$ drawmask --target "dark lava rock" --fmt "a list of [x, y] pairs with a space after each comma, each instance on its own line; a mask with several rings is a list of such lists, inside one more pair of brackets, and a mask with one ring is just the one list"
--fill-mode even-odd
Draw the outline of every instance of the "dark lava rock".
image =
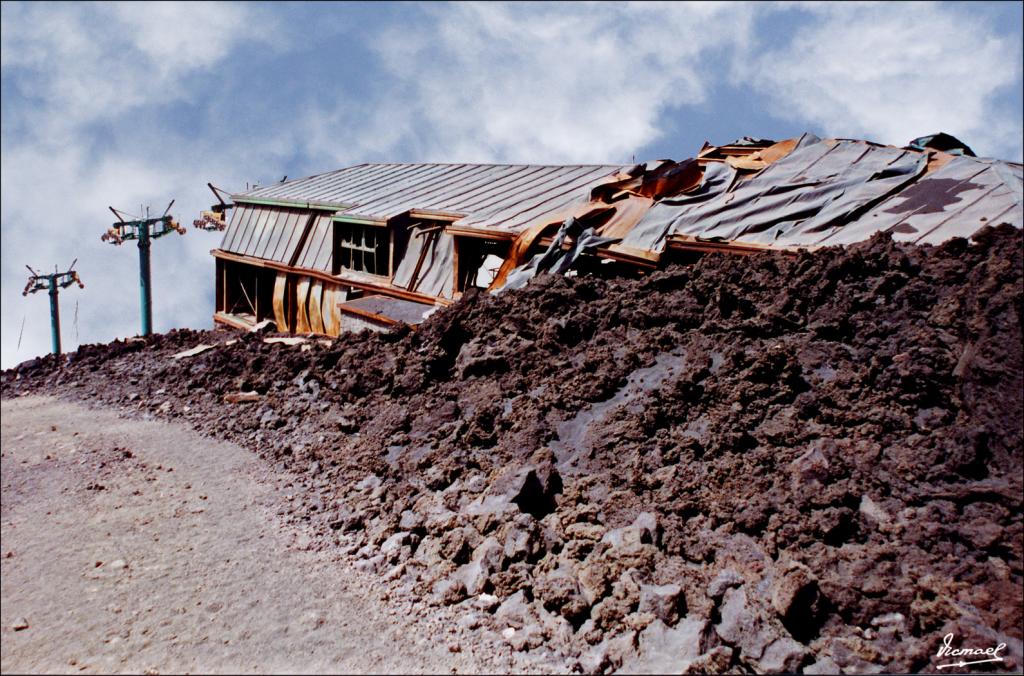
[[[409, 561], [402, 583], [443, 604], [500, 592], [513, 646], [524, 650], [573, 628], [564, 647], [588, 670], [614, 668], [633, 654], [685, 652], [688, 670], [918, 671], [928, 668], [942, 636], [951, 631], [969, 645], [1005, 640], [1013, 670], [1021, 664], [1024, 564], [1024, 361], [1022, 357], [1022, 235], [1008, 225], [938, 246], [914, 246], [879, 235], [856, 245], [788, 255], [768, 252], [741, 257], [712, 254], [637, 278], [541, 276], [515, 292], [470, 293], [414, 330], [357, 334], [295, 346], [263, 343], [263, 334], [184, 330], [102, 345], [85, 345], [69, 356], [36, 358], [0, 375], [3, 397], [40, 392], [117, 408], [127, 415], [182, 419], [208, 435], [247, 445], [281, 468], [307, 475], [306, 490], [322, 498], [293, 500], [291, 518], [308, 521], [330, 541], [341, 536], [362, 553], [364, 569], [384, 571], [389, 561]], [[241, 385], [262, 395], [257, 409], [222, 402]], [[218, 346], [188, 359], [170, 357], [201, 342]]]

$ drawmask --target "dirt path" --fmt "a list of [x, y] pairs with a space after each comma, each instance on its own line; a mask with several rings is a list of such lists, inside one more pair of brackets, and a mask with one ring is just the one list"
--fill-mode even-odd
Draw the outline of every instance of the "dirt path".
[[50, 398], [28, 397], [2, 402], [2, 672], [370, 672], [383, 673], [488, 671], [468, 653], [449, 653], [447, 642], [370, 601], [358, 574], [332, 562], [330, 554], [303, 550], [303, 534], [279, 526], [276, 505], [289, 498], [287, 485], [274, 486], [260, 479], [262, 461], [238, 446], [207, 440], [179, 425], [132, 421]]

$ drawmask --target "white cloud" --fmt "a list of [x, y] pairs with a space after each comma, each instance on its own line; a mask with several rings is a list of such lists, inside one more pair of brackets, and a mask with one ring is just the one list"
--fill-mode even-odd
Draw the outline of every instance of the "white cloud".
[[661, 134], [661, 114], [670, 106], [702, 102], [715, 75], [702, 69], [703, 59], [712, 51], [741, 44], [747, 37], [752, 9], [746, 5], [664, 3], [513, 4], [485, 3], [447, 5], [435, 12], [433, 29], [413, 34], [397, 29], [385, 33], [377, 42], [379, 54], [398, 85], [384, 102], [404, 110], [403, 128], [430, 139], [421, 152], [429, 159], [458, 158], [462, 161], [559, 162], [629, 161], [629, 155]]
[[[5, 106], [3, 123], [2, 202], [2, 363], [5, 368], [49, 349], [49, 319], [45, 292], [22, 299], [27, 264], [48, 270], [76, 259], [87, 289], [70, 288], [61, 294], [64, 348], [75, 348], [74, 306], [79, 306], [79, 335], [83, 343], [138, 333], [137, 248], [130, 244], [116, 249], [98, 239], [114, 217], [105, 208], [109, 203], [135, 212], [142, 203], [161, 211], [170, 197], [178, 198], [173, 212], [186, 224], [212, 200], [204, 185], [209, 173], [240, 180], [247, 168], [234, 163], [247, 155], [243, 148], [234, 156], [183, 129], [169, 129], [158, 119], [162, 106], [190, 97], [189, 78], [208, 74], [243, 41], [258, 40], [272, 31], [246, 7], [221, 3], [3, 4], [2, 75], [18, 93], [22, 106]], [[210, 324], [212, 262], [206, 251], [216, 245], [217, 237], [193, 231], [184, 239], [172, 235], [153, 244], [155, 328]], [[24, 317], [24, 334], [18, 347]]]
[[[34, 121], [29, 127], [39, 138], [54, 142], [79, 132], [82, 126], [95, 121], [123, 119], [142, 107], [187, 97], [189, 93], [183, 82], [188, 75], [206, 70], [223, 59], [242, 39], [261, 40], [269, 33], [256, 22], [245, 23], [250, 12], [243, 6], [225, 3], [33, 3], [4, 6], [2, 45], [4, 71], [20, 78], [43, 107], [41, 120], [36, 109], [26, 112]], [[238, 25], [248, 25], [244, 33], [237, 30]]]
[[[636, 150], [660, 138], [670, 125], [669, 114], [685, 118], [687, 106], [705, 103], [724, 79], [756, 101], [770, 101], [775, 117], [839, 136], [859, 136], [900, 145], [917, 136], [943, 130], [958, 136], [982, 153], [1014, 158], [1021, 155], [1021, 125], [1013, 110], [997, 109], [999, 95], [1020, 84], [1020, 36], [1004, 35], [986, 19], [950, 5], [914, 3], [629, 3], [461, 3], [433, 7], [418, 31], [396, 25], [373, 38], [389, 79], [371, 108], [355, 109], [341, 95], [336, 109], [311, 112], [307, 120], [321, 152], [339, 148], [338, 160], [383, 149], [406, 159], [517, 162], [626, 162]], [[747, 101], [715, 102], [733, 106]]]
[[981, 154], [1020, 159], [1022, 123], [1012, 110], [996, 109], [996, 95], [1021, 84], [1020, 36], [1000, 37], [990, 23], [970, 10], [944, 4], [912, 3], [855, 4], [829, 3], [810, 7], [814, 14], [809, 23], [795, 30], [790, 40], [766, 51], [740, 75], [772, 97], [778, 118], [807, 120], [832, 135], [863, 136], [885, 143], [901, 145], [916, 137], [940, 131], [954, 134]]

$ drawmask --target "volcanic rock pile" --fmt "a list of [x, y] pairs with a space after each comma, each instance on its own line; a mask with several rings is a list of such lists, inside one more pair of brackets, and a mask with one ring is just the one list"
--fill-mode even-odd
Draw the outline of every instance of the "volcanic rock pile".
[[[465, 627], [496, 631], [514, 650], [554, 649], [582, 671], [797, 671], [809, 673], [931, 670], [943, 636], [951, 632], [962, 645], [1008, 644], [1000, 670], [1021, 668], [1024, 567], [1022, 427], [1022, 240], [1020, 230], [1002, 226], [935, 247], [903, 245], [880, 235], [863, 244], [796, 255], [707, 256], [690, 266], [677, 265], [640, 279], [546, 276], [499, 296], [471, 293], [418, 328], [290, 345], [265, 342], [265, 334], [185, 331], [82, 348], [62, 359], [44, 357], [2, 374], [3, 397], [46, 391], [157, 417], [185, 419], [210, 435], [233, 440], [308, 478], [308, 489], [292, 515], [318, 526], [326, 546], [347, 547], [362, 568], [388, 578], [397, 589], [458, 608]], [[171, 357], [200, 343], [217, 345], [192, 357]]]

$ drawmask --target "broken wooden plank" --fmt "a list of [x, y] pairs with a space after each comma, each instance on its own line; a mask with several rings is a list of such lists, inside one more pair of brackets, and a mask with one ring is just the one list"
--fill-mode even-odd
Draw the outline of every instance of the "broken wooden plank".
[[270, 337], [268, 338], [264, 338], [263, 343], [270, 344], [281, 343], [292, 346], [304, 343], [307, 339], [303, 337]]
[[270, 331], [272, 327], [276, 329], [276, 323], [272, 320], [266, 319], [254, 324], [251, 328], [247, 329], [251, 332], [265, 332]]
[[262, 395], [254, 391], [246, 392], [229, 393], [224, 395], [224, 401], [227, 403], [242, 403], [255, 402], [261, 399]]
[[218, 346], [215, 344], [208, 344], [202, 343], [192, 348], [179, 352], [173, 355], [172, 354], [172, 359], [177, 360], [197, 355], [214, 348]]

